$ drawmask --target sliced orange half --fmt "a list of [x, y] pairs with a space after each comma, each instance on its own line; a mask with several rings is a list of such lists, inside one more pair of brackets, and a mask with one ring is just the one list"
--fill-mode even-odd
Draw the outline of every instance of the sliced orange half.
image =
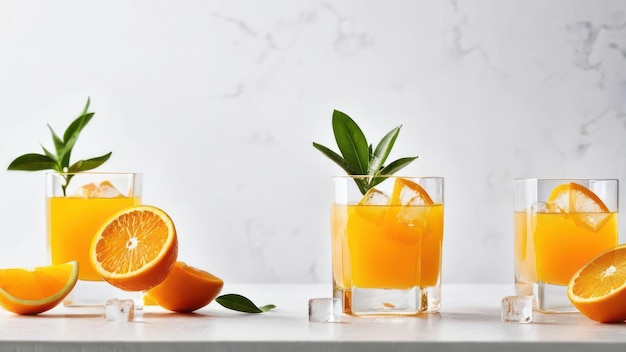
[[433, 205], [434, 203], [424, 188], [418, 184], [409, 180], [402, 178], [397, 178], [395, 181], [394, 187], [392, 192], [390, 204], [393, 205], [404, 205], [402, 206], [411, 205], [415, 206], [418, 205]]
[[626, 320], [626, 245], [620, 245], [614, 248], [604, 252], [592, 260], [572, 276], [568, 286], [568, 296], [573, 305], [585, 315], [591, 319], [601, 322], [621, 322]]
[[20, 269], [21, 268], [0, 269], [0, 304], [7, 310], [18, 314], [27, 315], [31, 315], [38, 314], [53, 308], [59, 304], [75, 286], [78, 278], [78, 262], [74, 261], [66, 263], [48, 266], [38, 267], [32, 270]]
[[574, 182], [562, 184], [554, 188], [548, 198], [547, 202], [551, 210], [557, 209], [561, 212], [576, 215], [572, 218], [577, 224], [593, 231], [599, 230], [610, 218], [609, 210], [601, 199], [597, 195], [587, 188]]
[[201, 308], [207, 305], [216, 298], [221, 291], [224, 283], [223, 280], [215, 276], [210, 273], [186, 264], [183, 262], [176, 262], [175, 266], [165, 280], [160, 284], [148, 291], [146, 295], [162, 307], [175, 312], [191, 312]]
[[142, 291], [147, 290], [161, 283], [167, 276], [176, 262], [178, 251], [178, 242], [175, 227], [173, 222], [166, 212], [153, 206], [145, 205], [140, 205], [121, 210], [109, 218], [100, 228], [92, 240], [90, 251], [90, 259], [95, 270], [109, 283], [124, 290], [133, 291]]

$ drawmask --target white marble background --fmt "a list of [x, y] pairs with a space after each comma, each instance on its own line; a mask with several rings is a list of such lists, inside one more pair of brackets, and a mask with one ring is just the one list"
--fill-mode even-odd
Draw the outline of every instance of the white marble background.
[[[395, 0], [288, 1], [177, 1], [155, 0], [121, 1], [22, 1], [0, 0], [0, 165], [3, 169], [18, 154], [37, 151], [40, 143], [51, 146], [46, 122], [60, 131], [79, 114], [88, 95], [96, 115], [77, 143], [75, 157], [89, 157], [113, 151], [113, 158], [100, 170], [144, 172], [144, 202], [164, 208], [174, 219], [180, 235], [180, 259], [232, 282], [330, 282], [329, 227], [330, 176], [342, 171], [311, 146], [312, 140], [334, 147], [331, 126], [333, 108], [349, 113], [374, 141], [398, 124], [404, 125], [391, 158], [417, 154], [421, 157], [405, 173], [446, 177], [446, 217], [443, 282], [512, 282], [512, 179], [518, 177], [596, 177], [621, 178], [626, 177], [626, 7], [624, 1], [538, 0], [405, 1]], [[28, 266], [46, 263], [43, 173], [0, 171], [0, 266]]]

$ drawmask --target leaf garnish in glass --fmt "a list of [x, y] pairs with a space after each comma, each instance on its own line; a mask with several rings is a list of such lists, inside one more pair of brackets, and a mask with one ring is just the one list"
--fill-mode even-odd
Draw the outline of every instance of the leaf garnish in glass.
[[393, 175], [419, 156], [401, 158], [388, 164], [384, 165], [398, 136], [401, 126], [396, 127], [387, 133], [374, 149], [372, 144], [368, 144], [366, 137], [358, 125], [346, 114], [337, 110], [333, 110], [332, 123], [335, 139], [341, 155], [320, 144], [313, 142], [313, 146], [336, 163], [349, 175], [368, 176], [354, 179], [360, 191], [363, 195], [370, 189], [383, 181], [384, 177]]
[[66, 184], [62, 186], [64, 195], [69, 182], [73, 175], [68, 173], [75, 173], [94, 169], [101, 165], [109, 159], [112, 153], [110, 152], [101, 156], [70, 163], [72, 151], [81, 132], [91, 119], [95, 113], [88, 111], [90, 103], [89, 97], [87, 102], [80, 116], [73, 121], [67, 128], [64, 133], [62, 138], [48, 125], [53, 140], [55, 153], [53, 153], [42, 145], [43, 154], [29, 153], [19, 156], [10, 163], [7, 170], [30, 171], [53, 170], [63, 175]]

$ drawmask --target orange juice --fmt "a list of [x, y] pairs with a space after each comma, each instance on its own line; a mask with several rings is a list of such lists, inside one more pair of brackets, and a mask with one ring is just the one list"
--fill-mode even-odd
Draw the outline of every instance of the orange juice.
[[92, 268], [89, 257], [89, 249], [93, 236], [106, 219], [121, 209], [140, 204], [140, 197], [95, 198], [73, 197], [47, 197], [48, 223], [48, 240], [50, 247], [52, 263], [57, 264], [75, 260], [79, 261], [79, 279], [83, 280], [98, 281], [103, 279]]
[[[515, 220], [515, 257], [517, 273], [522, 282], [541, 282], [556, 285], [567, 285], [572, 275], [586, 263], [602, 252], [616, 246], [618, 241], [618, 228], [617, 213], [613, 212], [605, 213], [558, 213], [517, 211], [514, 216]], [[602, 225], [595, 230], [584, 225], [583, 219], [604, 216]]]
[[425, 287], [438, 285], [440, 276], [443, 230], [443, 205], [439, 204], [427, 206], [371, 205], [341, 205], [333, 204], [331, 211], [331, 221], [333, 248], [333, 275], [335, 284], [343, 290], [348, 290], [353, 287], [365, 288], [406, 290], [415, 287]]

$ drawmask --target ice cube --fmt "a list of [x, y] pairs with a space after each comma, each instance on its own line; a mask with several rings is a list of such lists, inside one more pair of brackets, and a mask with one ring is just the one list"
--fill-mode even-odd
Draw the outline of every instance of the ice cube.
[[105, 304], [105, 320], [113, 322], [130, 322], [134, 320], [134, 301], [131, 299], [109, 299]]
[[94, 183], [85, 184], [78, 188], [76, 195], [80, 197], [89, 198], [87, 197], [96, 198], [94, 197], [103, 198], [114, 198], [123, 196], [121, 192], [115, 188], [115, 186], [109, 181], [102, 181], [98, 186]]
[[373, 188], [368, 190], [359, 203], [361, 205], [389, 205], [389, 197], [383, 192]]
[[502, 299], [501, 312], [501, 319], [503, 322], [524, 323], [528, 323], [532, 322], [533, 304], [533, 296], [506, 296]]
[[339, 298], [313, 298], [309, 300], [309, 322], [318, 322], [322, 323], [329, 322], [337, 322], [341, 321], [342, 310], [341, 301]]

